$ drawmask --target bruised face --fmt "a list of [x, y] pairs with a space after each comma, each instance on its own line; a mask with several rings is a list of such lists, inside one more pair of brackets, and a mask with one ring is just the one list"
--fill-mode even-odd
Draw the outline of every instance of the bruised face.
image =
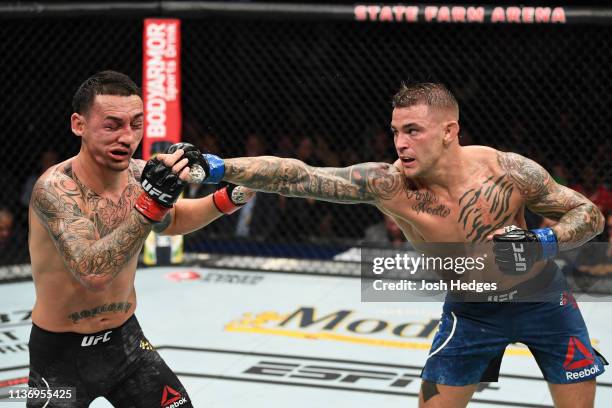
[[409, 107], [399, 107], [394, 109], [392, 114], [391, 129], [393, 133], [395, 146], [404, 173], [407, 177], [424, 176], [433, 170], [444, 153], [445, 148], [458, 133], [458, 124], [451, 114], [430, 107], [424, 104], [419, 104]]
[[111, 95], [97, 95], [92, 106], [87, 114], [83, 115], [74, 112], [71, 118], [73, 133], [81, 137], [83, 147], [95, 162], [102, 167], [119, 172], [128, 168], [130, 159], [134, 153], [143, 136], [143, 106], [142, 99], [136, 95], [125, 96]]

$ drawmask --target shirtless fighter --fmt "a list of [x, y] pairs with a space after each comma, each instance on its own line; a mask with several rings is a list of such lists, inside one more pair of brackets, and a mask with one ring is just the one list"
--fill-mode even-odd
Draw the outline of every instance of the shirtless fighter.
[[[215, 172], [222, 175], [205, 181], [215, 182], [221, 179], [262, 191], [342, 203], [370, 203], [395, 220], [407, 238], [415, 244], [422, 242], [483, 242], [494, 239], [497, 247], [495, 259], [501, 270], [517, 275], [518, 267], [508, 252], [506, 242], [531, 242], [526, 258], [533, 270], [542, 271], [540, 275], [556, 276], [558, 270], [550, 260], [557, 251], [574, 248], [590, 240], [603, 230], [603, 216], [594, 204], [580, 194], [557, 184], [539, 164], [517, 154], [503, 152], [484, 146], [460, 146], [459, 141], [459, 110], [456, 98], [441, 84], [421, 83], [402, 87], [394, 97], [391, 127], [399, 160], [394, 163], [363, 163], [344, 168], [316, 168], [297, 160], [266, 156], [215, 160]], [[603, 372], [603, 359], [592, 348], [585, 324], [577, 307], [561, 305], [558, 298], [556, 302], [522, 303], [491, 303], [445, 302], [441, 324], [422, 374], [423, 379], [419, 399], [420, 407], [466, 407], [479, 382], [497, 381], [502, 354], [506, 346], [513, 342], [521, 342], [530, 347], [545, 377], [557, 407], [593, 407], [595, 391], [595, 377]], [[524, 207], [557, 221], [553, 227], [528, 232], [524, 218]], [[530, 271], [523, 279], [533, 277]]]
[[80, 152], [75, 156], [47, 170], [35, 184], [29, 210], [29, 244], [36, 298], [32, 314], [33, 325], [29, 341], [30, 361], [29, 387], [46, 390], [70, 387], [76, 391], [76, 400], [55, 398], [29, 399], [27, 407], [87, 407], [96, 397], [103, 396], [117, 407], [156, 407], [193, 406], [184, 387], [144, 336], [135, 316], [136, 298], [134, 283], [138, 254], [150, 230], [171, 234], [184, 234], [205, 226], [223, 214], [232, 212], [249, 199], [253, 192], [242, 187], [227, 187], [201, 199], [176, 201], [187, 181], [201, 153], [190, 144], [178, 144], [148, 162], [131, 158], [143, 136], [143, 105], [140, 90], [130, 78], [117, 72], [103, 70], [82, 83], [73, 98], [72, 132], [82, 139]]

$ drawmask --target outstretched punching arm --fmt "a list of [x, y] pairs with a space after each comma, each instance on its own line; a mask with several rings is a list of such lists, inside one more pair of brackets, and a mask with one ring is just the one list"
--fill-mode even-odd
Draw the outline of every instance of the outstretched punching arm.
[[343, 168], [332, 168], [312, 167], [299, 160], [269, 156], [260, 156], [228, 159], [224, 160], [225, 171], [223, 179], [232, 183], [249, 187], [256, 190], [275, 193], [291, 197], [311, 198], [338, 203], [374, 203], [389, 199], [402, 190], [403, 186], [401, 171], [393, 165], [386, 163], [362, 163]]

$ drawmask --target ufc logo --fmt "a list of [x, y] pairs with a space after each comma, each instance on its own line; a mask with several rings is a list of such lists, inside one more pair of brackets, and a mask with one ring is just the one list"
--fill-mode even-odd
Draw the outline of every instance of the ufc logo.
[[510, 301], [514, 299], [514, 297], [518, 292], [518, 290], [517, 290], [512, 291], [512, 292], [499, 295], [489, 295], [488, 297], [488, 301], [495, 302], [501, 302]]
[[145, 180], [142, 181], [142, 186], [145, 191], [152, 197], [156, 197], [157, 196], [160, 202], [167, 203], [171, 200], [171, 196], [167, 194], [156, 188], [145, 179]]
[[113, 331], [109, 331], [104, 334], [105, 335], [91, 336], [84, 336], [82, 340], [81, 346], [86, 347], [91, 345], [95, 345], [101, 341], [104, 343], [110, 340], [110, 335]]
[[512, 247], [514, 252], [514, 258], [516, 267], [516, 271], [524, 272], [527, 268], [526, 267], [526, 259], [523, 254], [524, 253], [524, 249], [523, 244], [517, 243], [512, 243]]

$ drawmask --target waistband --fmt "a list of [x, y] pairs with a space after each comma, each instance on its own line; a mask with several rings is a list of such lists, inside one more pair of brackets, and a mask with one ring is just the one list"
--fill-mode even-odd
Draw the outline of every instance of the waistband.
[[114, 344], [122, 339], [125, 334], [141, 329], [135, 315], [134, 314], [129, 318], [120, 326], [92, 333], [85, 334], [73, 332], [54, 332], [48, 331], [32, 323], [32, 327], [30, 337], [30, 344], [42, 344], [55, 347], [65, 348], [97, 345], [107, 345]]
[[449, 293], [446, 298], [447, 302], [459, 303], [484, 302], [545, 302], [558, 300], [559, 292], [564, 290], [568, 290], [568, 285], [561, 270], [554, 261], [549, 260], [541, 271], [534, 277], [507, 289], [488, 292], [477, 293], [473, 292], [465, 293]]

